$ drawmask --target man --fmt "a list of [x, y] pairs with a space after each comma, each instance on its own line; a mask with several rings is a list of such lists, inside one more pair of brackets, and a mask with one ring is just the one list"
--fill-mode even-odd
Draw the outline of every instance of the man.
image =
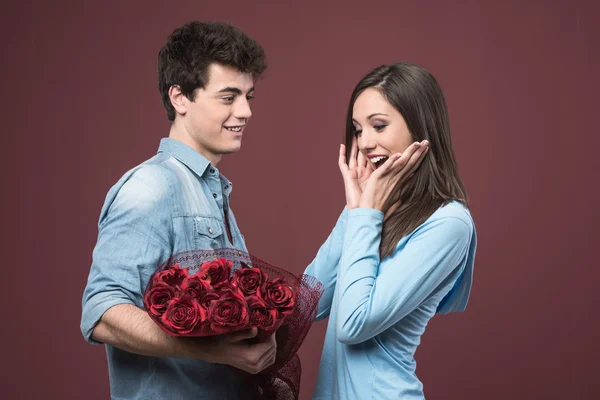
[[253, 96], [254, 82], [266, 69], [265, 55], [260, 45], [241, 31], [227, 24], [191, 22], [174, 31], [159, 53], [159, 88], [168, 117], [172, 122], [168, 138], [161, 139], [157, 155], [127, 172], [108, 193], [99, 221], [99, 232], [87, 285], [84, 291], [81, 330], [89, 343], [106, 343], [112, 399], [246, 399], [251, 395], [241, 376], [231, 366], [254, 374], [274, 363], [276, 348], [274, 336], [264, 342], [251, 345], [245, 340], [256, 335], [256, 330], [210, 338], [178, 338], [167, 335], [152, 321], [143, 309], [143, 292], [150, 277], [172, 254], [188, 250], [232, 247], [248, 251], [229, 205], [231, 184], [216, 168], [222, 156], [239, 150], [243, 133], [251, 115], [249, 102]]

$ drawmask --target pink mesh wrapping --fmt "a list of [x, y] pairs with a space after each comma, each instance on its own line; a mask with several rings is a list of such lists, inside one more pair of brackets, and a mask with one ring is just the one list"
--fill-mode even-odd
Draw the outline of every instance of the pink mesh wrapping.
[[[243, 267], [250, 267], [259, 268], [265, 272], [271, 280], [281, 278], [294, 290], [296, 298], [295, 304], [291, 314], [286, 316], [283, 322], [276, 331], [277, 351], [276, 360], [274, 364], [256, 375], [251, 375], [241, 371], [239, 373], [244, 374], [254, 389], [256, 399], [263, 400], [297, 400], [299, 395], [301, 371], [301, 364], [297, 352], [304, 340], [316, 316], [318, 302], [324, 290], [323, 286], [316, 278], [306, 275], [299, 277], [283, 269], [274, 266], [250, 254], [234, 249], [219, 249], [191, 251], [175, 254], [157, 270], [155, 274], [176, 264], [182, 268], [188, 268], [188, 275], [194, 275], [203, 263], [223, 258], [233, 262], [232, 273]], [[181, 336], [206, 336], [215, 334], [204, 329]], [[178, 336], [164, 328], [160, 320], [149, 312], [150, 317], [164, 330], [171, 335]], [[146, 288], [146, 293], [153, 287], [153, 279], [151, 278]], [[238, 329], [231, 329], [229, 333], [233, 332]], [[240, 327], [239, 329], [247, 329], [247, 327]]]

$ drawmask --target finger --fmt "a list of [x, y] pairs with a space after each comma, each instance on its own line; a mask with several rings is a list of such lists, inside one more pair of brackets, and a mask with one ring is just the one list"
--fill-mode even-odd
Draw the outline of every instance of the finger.
[[415, 162], [410, 169], [410, 176], [414, 175], [416, 171], [422, 163], [422, 162], [428, 153], [431, 147], [427, 146], [420, 153], [419, 157], [418, 158]]
[[407, 175], [413, 174], [420, 164], [423, 159], [429, 148], [429, 144], [427, 141], [423, 141], [423, 142], [419, 144], [417, 149], [412, 152], [411, 155], [404, 166], [403, 165], [404, 170], [402, 175]]
[[277, 352], [274, 352], [269, 360], [265, 363], [264, 368], [268, 368], [269, 367], [275, 363], [277, 358]]
[[256, 367], [260, 369], [261, 370], [272, 364], [270, 361], [275, 359], [277, 349], [276, 346], [271, 346], [268, 350], [263, 353], [256, 364]]
[[250, 329], [237, 332], [227, 335], [227, 341], [230, 342], [238, 342], [256, 337], [258, 332], [257, 327], [256, 329], [255, 327]]
[[426, 141], [421, 142], [415, 142], [412, 144], [402, 153], [402, 157], [394, 162], [392, 166], [388, 170], [389, 172], [400, 173], [399, 178], [406, 175], [412, 171], [414, 165], [417, 161], [421, 155], [424, 150], [428, 147], [428, 142]]
[[367, 167], [366, 163], [368, 162], [366, 157], [365, 156], [362, 152], [358, 152], [358, 165], [359, 169], [364, 169]]
[[352, 143], [350, 158], [350, 159], [348, 164], [351, 169], [355, 167], [356, 167], [357, 158], [358, 146], [356, 137], [354, 137]]
[[392, 166], [396, 165], [397, 167], [398, 163], [400, 163], [404, 162], [403, 158], [401, 153], [396, 153], [391, 156], [385, 161], [383, 165], [382, 165], [373, 172], [374, 177], [375, 176], [380, 177], [385, 175], [391, 170]]
[[347, 169], [346, 156], [346, 148], [344, 144], [341, 144], [340, 147], [338, 161], [338, 165], [341, 171], [343, 172]]

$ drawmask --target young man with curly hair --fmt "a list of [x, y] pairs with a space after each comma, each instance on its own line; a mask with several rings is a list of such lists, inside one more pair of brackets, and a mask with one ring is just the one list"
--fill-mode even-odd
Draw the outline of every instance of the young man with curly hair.
[[172, 122], [168, 138], [162, 138], [156, 155], [126, 173], [109, 191], [99, 219], [99, 232], [87, 285], [83, 294], [81, 329], [86, 340], [94, 344], [105, 343], [108, 359], [111, 399], [247, 399], [251, 394], [242, 376], [229, 366], [255, 374], [274, 363], [276, 350], [274, 335], [264, 342], [252, 344], [245, 340], [256, 335], [256, 330], [207, 338], [180, 338], [167, 335], [154, 323], [143, 309], [143, 292], [150, 277], [171, 255], [182, 251], [231, 247], [248, 251], [228, 203], [233, 185], [216, 168], [222, 156], [239, 151], [246, 126], [251, 116], [250, 101], [253, 96], [255, 80], [267, 69], [263, 48], [243, 32], [227, 24], [203, 22], [190, 22], [175, 30], [158, 54], [159, 89], [168, 118]]

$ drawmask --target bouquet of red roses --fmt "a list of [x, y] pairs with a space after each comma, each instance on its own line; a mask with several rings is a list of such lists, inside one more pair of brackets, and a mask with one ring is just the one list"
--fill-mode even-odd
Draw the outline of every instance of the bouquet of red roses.
[[180, 264], [175, 264], [155, 274], [144, 297], [144, 304], [150, 315], [160, 327], [171, 335], [202, 336], [229, 333], [254, 327], [267, 334], [272, 333], [282, 324], [286, 316], [290, 315], [295, 305], [296, 291], [292, 283], [287, 283], [280, 277], [273, 279], [262, 269], [245, 265], [232, 273], [233, 261], [223, 257], [202, 263], [194, 274], [189, 274], [189, 267], [181, 268]]
[[151, 318], [168, 334], [176, 336], [206, 336], [230, 333], [254, 327], [258, 328], [260, 341], [275, 332], [278, 347], [275, 363], [264, 371], [249, 378], [255, 386], [258, 398], [281, 399], [298, 399], [301, 369], [300, 362], [296, 353], [303, 341], [316, 315], [318, 301], [323, 292], [323, 287], [315, 278], [305, 275], [298, 277], [287, 271], [273, 266], [247, 253], [233, 249], [220, 249], [185, 252], [177, 254], [159, 268], [150, 279], [144, 294], [144, 305]]

